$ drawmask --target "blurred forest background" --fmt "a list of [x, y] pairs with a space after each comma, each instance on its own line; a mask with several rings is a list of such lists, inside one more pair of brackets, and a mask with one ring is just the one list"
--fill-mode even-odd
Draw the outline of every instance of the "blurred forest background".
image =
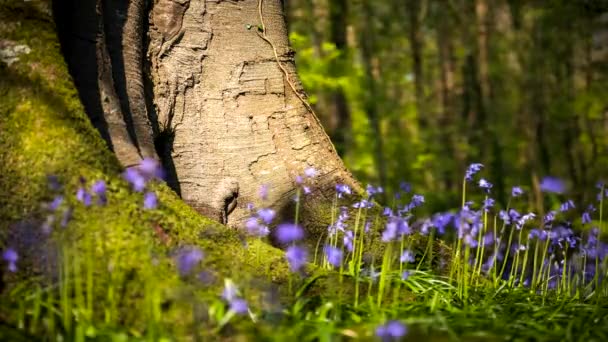
[[442, 210], [459, 203], [463, 173], [470, 162], [481, 162], [486, 166], [484, 176], [494, 183], [493, 196], [505, 205], [513, 185], [523, 185], [528, 191], [532, 203], [537, 203], [538, 185], [542, 176], [556, 176], [568, 181], [571, 196], [579, 203], [586, 203], [596, 195], [595, 183], [607, 175], [608, 163], [608, 0], [595, 0], [285, 0], [288, 24], [300, 75], [317, 113], [348, 166], [359, 179], [383, 186], [391, 197], [403, 181], [411, 183], [415, 190], [426, 195], [430, 210]]

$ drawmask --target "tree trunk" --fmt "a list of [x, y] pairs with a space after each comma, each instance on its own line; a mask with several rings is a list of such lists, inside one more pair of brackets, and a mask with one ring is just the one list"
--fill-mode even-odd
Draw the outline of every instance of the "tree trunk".
[[[247, 203], [259, 204], [258, 191], [264, 183], [270, 187], [269, 204], [283, 213], [289, 208], [296, 189], [294, 178], [310, 166], [320, 172], [313, 186], [318, 189], [308, 201], [311, 207], [326, 199], [322, 196], [338, 182], [358, 186], [341, 161], [328, 137], [308, 104], [295, 69], [293, 52], [289, 47], [281, 0], [207, 1], [182, 1], [158, 0], [150, 13], [148, 59], [150, 63], [151, 96], [161, 133], [168, 132], [172, 137], [170, 145], [163, 148], [171, 151], [167, 161], [176, 171], [178, 190], [184, 200], [200, 212], [213, 216], [226, 216], [230, 226], [239, 226], [248, 216]], [[237, 205], [232, 213], [227, 213], [224, 204], [227, 197], [231, 196], [237, 183], [238, 187]]]

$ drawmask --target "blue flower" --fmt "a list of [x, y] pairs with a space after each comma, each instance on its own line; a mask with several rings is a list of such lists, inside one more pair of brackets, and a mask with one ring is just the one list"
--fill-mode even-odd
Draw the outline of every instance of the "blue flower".
[[329, 245], [325, 245], [327, 246], [324, 246], [324, 252], [326, 256], [329, 263], [335, 267], [339, 267], [342, 263], [343, 253], [341, 249]]
[[591, 222], [592, 220], [589, 212], [583, 212], [582, 217], [582, 224], [587, 224]]
[[479, 163], [472, 163], [467, 169], [465, 173], [465, 180], [467, 181], [471, 181], [473, 180], [473, 176], [480, 171], [483, 167], [483, 165]]
[[409, 193], [411, 190], [411, 184], [406, 182], [401, 182], [400, 185], [400, 190], [405, 193]]
[[177, 254], [176, 259], [178, 269], [180, 276], [185, 276], [189, 274], [196, 265], [204, 258], [204, 254], [198, 247], [192, 246], [187, 246], [180, 249]]
[[126, 169], [123, 173], [123, 177], [131, 186], [133, 190], [137, 192], [141, 192], [144, 190], [146, 183], [146, 179], [142, 175], [137, 168], [133, 167]]
[[483, 202], [483, 210], [486, 211], [487, 211], [495, 205], [495, 200], [491, 198], [487, 197]]
[[288, 247], [285, 254], [287, 260], [291, 268], [292, 272], [297, 272], [306, 264], [308, 257], [308, 253], [306, 249], [299, 246], [293, 245]]
[[237, 314], [246, 314], [248, 311], [248, 305], [246, 300], [239, 298], [237, 298], [230, 301], [230, 310]]
[[278, 226], [276, 232], [276, 237], [279, 242], [285, 244], [293, 242], [301, 239], [304, 237], [304, 233], [303, 229], [299, 225], [290, 223], [284, 223], [279, 225]]
[[348, 185], [342, 184], [337, 184], [336, 187], [336, 191], [338, 195], [338, 198], [342, 198], [344, 194], [345, 195], [350, 195], [352, 194], [352, 190], [351, 189]]
[[480, 179], [478, 183], [479, 187], [483, 189], [487, 192], [489, 192], [489, 191], [493, 186], [491, 183], [486, 180], [482, 178], [483, 179]]
[[107, 190], [105, 181], [101, 180], [96, 181], [91, 187], [91, 192], [97, 196], [99, 205], [104, 205], [107, 203], [107, 199], [106, 192]]
[[77, 200], [81, 202], [86, 206], [90, 206], [92, 201], [92, 197], [91, 196], [84, 188], [80, 187], [77, 191], [76, 196]]
[[368, 196], [368, 197], [372, 197], [376, 194], [381, 193], [383, 193], [383, 188], [381, 187], [375, 187], [369, 184], [366, 187], [366, 192]]
[[314, 178], [318, 173], [318, 172], [315, 168], [311, 167], [304, 169], [304, 175], [309, 178]]
[[57, 191], [61, 190], [62, 185], [61, 184], [59, 181], [59, 178], [55, 175], [48, 175], [47, 177], [47, 181], [49, 189], [49, 190], [53, 191]]
[[551, 193], [556, 193], [560, 194], [565, 192], [566, 188], [565, 184], [561, 179], [554, 177], [547, 176], [542, 179], [540, 186], [541, 191]]
[[512, 189], [512, 194], [511, 192], [512, 197], [518, 197], [522, 195], [524, 193], [520, 186], [514, 186]]
[[407, 327], [402, 323], [400, 321], [392, 320], [383, 325], [378, 326], [376, 329], [376, 336], [380, 338], [383, 341], [395, 341], [400, 339], [406, 335], [408, 331]]
[[412, 272], [407, 270], [403, 272], [401, 278], [403, 280], [407, 280], [411, 274]]
[[2, 259], [6, 262], [7, 262], [9, 272], [15, 272], [17, 271], [17, 267], [16, 263], [19, 258], [18, 254], [13, 248], [9, 248], [4, 251], [2, 255]]
[[223, 289], [221, 297], [228, 302], [232, 302], [233, 300], [237, 299], [239, 294], [239, 290], [231, 279], [225, 279], [224, 282], [224, 289]]
[[574, 202], [571, 200], [567, 200], [567, 201], [561, 204], [560, 207], [560, 211], [562, 212], [566, 212], [570, 210], [575, 208]]
[[53, 200], [48, 206], [48, 209], [52, 211], [53, 211], [57, 210], [63, 201], [64, 197], [61, 195], [57, 195]]
[[259, 210], [258, 210], [257, 214], [260, 219], [266, 224], [270, 224], [274, 218], [276, 214], [276, 212], [272, 209], [268, 208], [264, 208]]
[[415, 260], [415, 255], [409, 250], [404, 250], [400, 258], [400, 262], [403, 263], [413, 263]]
[[165, 175], [164, 171], [162, 167], [158, 161], [152, 158], [144, 158], [140, 163], [139, 167], [138, 167], [142, 175], [148, 180], [156, 178], [160, 179], [164, 179]]
[[158, 206], [158, 199], [155, 193], [153, 192], [146, 192], [144, 195], [144, 209], [156, 209]]
[[353, 250], [353, 242], [354, 236], [352, 231], [348, 230], [344, 232], [344, 234], [343, 241], [345, 246], [349, 252], [352, 252]]

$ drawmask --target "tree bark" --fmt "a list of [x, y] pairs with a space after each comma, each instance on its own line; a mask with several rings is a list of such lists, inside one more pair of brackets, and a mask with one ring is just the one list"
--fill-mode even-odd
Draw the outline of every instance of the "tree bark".
[[313, 185], [318, 191], [307, 201], [311, 204], [325, 200], [325, 195], [337, 181], [357, 187], [357, 183], [345, 168], [328, 137], [308, 104], [295, 70], [293, 52], [288, 45], [287, 32], [281, 0], [208, 1], [180, 1], [160, 0], [155, 2], [149, 18], [149, 43], [147, 57], [150, 63], [150, 75], [153, 91], [151, 95], [161, 132], [170, 132], [173, 140], [164, 149], [171, 151], [168, 161], [176, 171], [178, 190], [184, 200], [202, 213], [224, 212], [223, 199], [234, 192], [223, 185], [238, 183], [237, 205], [232, 213], [227, 213], [227, 223], [233, 226], [240, 226], [248, 216], [247, 203], [261, 204], [257, 193], [263, 184], [270, 185], [269, 204], [287, 216], [296, 188], [294, 178], [310, 166], [320, 172]]

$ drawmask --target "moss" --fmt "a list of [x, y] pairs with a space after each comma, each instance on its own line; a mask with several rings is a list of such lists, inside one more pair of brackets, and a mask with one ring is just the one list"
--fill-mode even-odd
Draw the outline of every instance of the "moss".
[[[47, 175], [56, 175], [64, 187], [67, 200], [63, 208], [74, 207], [73, 217], [68, 230], [54, 232], [65, 244], [61, 249], [95, 261], [96, 288], [105, 289], [114, 281], [123, 293], [121, 306], [125, 308], [142, 308], [140, 291], [148, 279], [155, 279], [167, 299], [175, 285], [193, 283], [193, 279], [180, 279], [173, 265], [173, 252], [178, 246], [187, 244], [198, 245], [205, 251], [204, 265], [215, 272], [218, 278], [229, 277], [245, 281], [259, 277], [281, 283], [285, 281], [289, 272], [280, 251], [266, 244], [253, 241], [250, 248], [243, 248], [243, 240], [236, 232], [199, 215], [181, 201], [169, 188], [162, 184], [153, 185], [153, 189], [159, 196], [161, 207], [157, 210], [142, 210], [142, 194], [131, 192], [120, 176], [120, 166], [86, 116], [61, 54], [47, 2], [24, 2], [0, 1], [0, 39], [27, 45], [33, 50], [11, 66], [0, 64], [0, 186], [0, 248], [7, 244], [31, 241], [22, 236], [29, 234], [24, 227], [31, 226], [39, 233], [40, 225], [49, 213], [40, 205], [51, 200], [53, 194], [48, 188]], [[97, 178], [108, 181], [108, 206], [86, 208], [75, 200], [73, 195], [84, 180], [88, 186]], [[220, 281], [211, 286], [197, 290], [198, 297], [217, 296]], [[143, 321], [136, 310], [123, 310], [124, 318], [135, 326]], [[49, 243], [41, 237], [38, 246], [18, 246], [40, 254], [39, 247]], [[107, 275], [108, 266], [112, 269], [113, 278]], [[260, 296], [253, 288], [251, 296]], [[20, 261], [20, 266], [28, 265], [27, 261]], [[10, 312], [3, 312], [2, 316], [11, 316]], [[4, 275], [5, 280], [11, 281], [10, 276]]]

